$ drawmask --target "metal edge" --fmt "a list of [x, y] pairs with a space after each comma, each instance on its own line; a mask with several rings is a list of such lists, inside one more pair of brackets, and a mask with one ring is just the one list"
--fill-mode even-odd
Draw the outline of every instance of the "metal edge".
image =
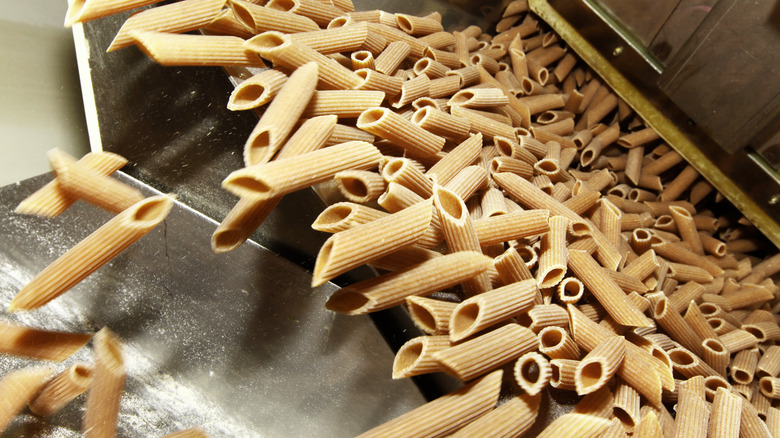
[[[90, 148], [91, 152], [99, 152], [103, 151], [99, 127], [98, 115], [91, 77], [89, 63], [89, 46], [86, 40], [83, 23], [75, 23], [72, 27], [72, 32], [74, 41], [74, 45], [81, 89]], [[72, 0], [68, 0], [68, 6], [72, 5]]]
[[707, 157], [697, 147], [688, 137], [684, 134], [629, 81], [616, 69], [588, 42], [545, 0], [529, 0], [529, 8], [558, 33], [577, 54], [628, 104], [672, 147], [691, 165], [744, 214], [775, 246], [780, 247], [780, 224], [774, 220]]

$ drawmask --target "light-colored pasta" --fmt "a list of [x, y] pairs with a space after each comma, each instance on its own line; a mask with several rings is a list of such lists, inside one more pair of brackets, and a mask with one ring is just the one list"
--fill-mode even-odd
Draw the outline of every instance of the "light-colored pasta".
[[342, 195], [350, 201], [358, 203], [365, 203], [376, 200], [384, 192], [386, 185], [384, 180], [380, 174], [374, 172], [359, 170], [347, 170], [335, 174], [334, 178]]
[[360, 141], [352, 141], [291, 157], [254, 165], [231, 173], [222, 183], [224, 188], [238, 196], [254, 198], [259, 200], [277, 197], [331, 179], [336, 173], [350, 169], [367, 170], [376, 167], [383, 156], [372, 144]]
[[613, 407], [613, 413], [621, 422], [627, 432], [633, 432], [640, 422], [640, 397], [636, 390], [621, 380], [617, 383], [614, 394]]
[[474, 221], [474, 228], [477, 237], [481, 245], [486, 245], [514, 240], [541, 235], [550, 231], [550, 225], [548, 221], [549, 211], [542, 209], [518, 211], [491, 217], [487, 217]]
[[[682, 384], [679, 390], [679, 396], [677, 404], [677, 416], [675, 420], [675, 432], [674, 436], [678, 438], [705, 438], [707, 435], [708, 425], [710, 417], [710, 406], [706, 401], [703, 393], [691, 388], [695, 383], [694, 378]], [[703, 378], [698, 377], [699, 381]], [[699, 383], [703, 386], [703, 382]]]
[[745, 349], [737, 353], [732, 360], [730, 368], [730, 374], [733, 381], [737, 383], [746, 385], [752, 383], [759, 357], [759, 353], [758, 349]]
[[121, 342], [117, 336], [109, 328], [105, 327], [96, 333], [93, 346], [95, 359], [93, 379], [89, 387], [85, 404], [85, 412], [82, 424], [82, 430], [86, 438], [114, 436], [122, 392], [125, 384], [126, 374]]
[[151, 30], [172, 33], [181, 33], [196, 30], [206, 26], [213, 22], [221, 12], [227, 0], [189, 0], [157, 7], [134, 14], [127, 19], [117, 33], [107, 50], [108, 52], [122, 48], [132, 44], [132, 39], [128, 34], [134, 30]]
[[554, 287], [562, 280], [566, 273], [566, 267], [568, 259], [568, 252], [566, 246], [566, 232], [570, 222], [568, 218], [561, 216], [554, 216], [549, 219], [549, 224], [550, 230], [542, 236], [537, 281], [540, 288]]
[[224, 10], [208, 25], [200, 30], [205, 34], [210, 35], [227, 35], [236, 36], [245, 39], [250, 38], [255, 35], [255, 32], [237, 18], [232, 7]]
[[342, 313], [351, 314], [360, 314], [389, 308], [401, 303], [409, 296], [416, 295], [423, 296], [445, 288], [450, 287], [492, 267], [492, 258], [473, 252], [457, 252], [428, 260], [409, 268], [360, 282], [341, 289], [332, 295], [326, 303], [326, 308]]
[[676, 347], [667, 352], [671, 361], [674, 370], [689, 378], [699, 375], [707, 377], [708, 376], [716, 376], [720, 377], [718, 373], [698, 356], [683, 347]]
[[[370, 32], [367, 23], [356, 23], [351, 25], [320, 30], [316, 29], [290, 34], [291, 39], [325, 55], [337, 53], [352, 52], [364, 50], [374, 55], [379, 54], [386, 44], [386, 40], [382, 37]], [[262, 29], [263, 30], [277, 30], [284, 32], [279, 29]]]
[[[47, 217], [56, 217], [77, 201], [77, 197], [63, 190], [56, 181], [52, 181], [26, 198], [15, 208], [14, 212], [22, 214], [32, 214]], [[116, 154], [107, 152], [86, 153], [77, 163], [92, 169], [100, 175], [108, 176], [128, 163], [126, 159]]]
[[464, 339], [484, 329], [530, 309], [538, 292], [535, 282], [527, 280], [509, 284], [505, 286], [471, 297], [458, 304], [452, 313], [449, 321], [450, 339], [454, 342]]
[[349, 270], [373, 260], [387, 255], [399, 248], [410, 245], [418, 240], [431, 222], [432, 208], [432, 201], [425, 201], [401, 211], [337, 233], [330, 237], [322, 246], [317, 257], [312, 277], [312, 286], [315, 287]]
[[574, 277], [567, 277], [562, 279], [557, 288], [558, 296], [559, 301], [564, 304], [573, 304], [579, 301], [583, 296], [585, 289], [584, 284], [578, 279]]
[[255, 34], [267, 31], [276, 31], [288, 34], [299, 32], [312, 32], [319, 31], [319, 27], [316, 22], [307, 17], [275, 8], [267, 7], [256, 4], [250, 1], [237, 0], [230, 2], [230, 7], [234, 12], [237, 19], [241, 22]]
[[397, 183], [411, 190], [425, 199], [430, 198], [433, 194], [434, 185], [433, 181], [416, 166], [414, 161], [405, 158], [393, 157], [386, 158], [381, 171], [382, 177], [389, 183]]
[[153, 31], [132, 31], [129, 35], [142, 51], [151, 59], [164, 66], [234, 66], [265, 67], [263, 60], [255, 53], [244, 46], [244, 42], [242, 38], [231, 36], [209, 35], [172, 34]]
[[514, 374], [515, 380], [526, 393], [531, 396], [538, 395], [547, 385], [551, 376], [551, 370], [549, 362], [540, 354], [536, 352], [530, 352], [519, 357], [514, 366]]
[[22, 288], [9, 305], [9, 311], [22, 310], [30, 310], [40, 307], [68, 290], [146, 234], [166, 217], [173, 206], [173, 199], [168, 196], [154, 196], [137, 203], [116, 216], [57, 259]]
[[729, 437], [734, 438], [738, 437], [740, 433], [741, 416], [743, 399], [740, 397], [720, 387], [716, 392], [712, 407], [712, 412], [708, 428], [708, 437], [723, 438]]
[[550, 362], [551, 374], [550, 385], [557, 389], [574, 391], [576, 387], [574, 378], [577, 365], [579, 364], [579, 360], [553, 358]]
[[686, 209], [679, 206], [670, 206], [669, 209], [677, 227], [679, 233], [682, 240], [688, 244], [693, 252], [700, 255], [704, 254], [702, 243], [699, 237], [697, 228], [690, 212]]
[[245, 46], [249, 49], [256, 52], [262, 57], [271, 61], [275, 64], [292, 70], [311, 62], [317, 62], [319, 73], [319, 87], [329, 89], [353, 89], [361, 85], [362, 79], [348, 69], [333, 61], [326, 56], [304, 45], [293, 40], [290, 36], [274, 31], [269, 31], [258, 35], [246, 41]]
[[463, 141], [429, 169], [426, 173], [435, 182], [441, 185], [445, 185], [456, 176], [459, 172], [472, 163], [478, 158], [482, 145], [482, 135], [478, 133], [467, 138]]
[[[505, 252], [494, 259], [495, 268], [504, 284], [509, 284], [525, 280], [533, 280], [532, 274], [517, 250], [513, 247], [509, 247]], [[542, 302], [540, 294], [534, 301], [538, 304]]]
[[450, 114], [469, 120], [472, 133], [481, 132], [485, 139], [491, 140], [496, 136], [501, 136], [509, 138], [515, 138], [515, 133], [514, 128], [509, 124], [493, 119], [477, 111], [460, 106], [450, 107]]
[[761, 392], [767, 397], [772, 399], [776, 399], [780, 398], [780, 378], [768, 376], [764, 376], [759, 381], [759, 387]]
[[444, 367], [445, 371], [463, 381], [468, 381], [513, 360], [522, 355], [535, 349], [537, 343], [535, 334], [528, 329], [517, 324], [510, 323], [467, 341], [455, 345], [434, 354], [435, 359]]
[[600, 436], [609, 426], [610, 422], [606, 419], [586, 414], [572, 413], [567, 413], [557, 418], [538, 435], [538, 438], [566, 438], [571, 436], [572, 431], [577, 431], [577, 436], [584, 438], [594, 438]]
[[448, 334], [450, 330], [450, 324], [451, 316], [458, 305], [457, 303], [423, 297], [413, 296], [406, 299], [407, 308], [413, 321], [417, 327], [427, 334], [436, 335]]
[[407, 42], [399, 41], [389, 43], [375, 60], [375, 70], [386, 75], [392, 75], [404, 59], [409, 55], [411, 48]]
[[438, 153], [445, 144], [445, 139], [423, 129], [386, 108], [376, 107], [364, 111], [357, 120], [357, 127], [373, 134], [386, 139], [397, 145], [403, 147], [411, 156], [426, 157]]
[[92, 338], [91, 334], [72, 333], [40, 330], [35, 328], [0, 322], [0, 353], [60, 362], [66, 359], [86, 344]]
[[668, 298], [662, 295], [653, 308], [653, 312], [656, 322], [663, 327], [667, 334], [700, 357], [702, 352], [701, 342], [703, 342], [683, 318], [670, 304]]
[[780, 346], [772, 345], [765, 351], [758, 363], [756, 369], [756, 377], [760, 378], [765, 377], [772, 377], [777, 376], [780, 371]]
[[70, 4], [66, 13], [65, 26], [70, 27], [74, 24], [80, 22], [84, 22], [130, 10], [144, 6], [156, 3], [161, 0], [82, 0], [75, 1]]
[[438, 398], [403, 415], [361, 434], [359, 438], [371, 438], [384, 437], [391, 438], [401, 436], [444, 436], [458, 429], [483, 415], [494, 408], [499, 396], [503, 372], [498, 370], [449, 394]]
[[4, 400], [0, 407], [0, 432], [3, 432], [20, 411], [24, 408], [26, 404], [32, 400], [50, 378], [53, 373], [52, 367], [44, 366], [19, 369], [5, 374], [0, 380], [0, 400]]
[[702, 342], [702, 351], [701, 358], [715, 371], [722, 376], [726, 376], [727, 368], [729, 364], [729, 353], [725, 346], [716, 338], [705, 338]]
[[394, 359], [393, 366], [393, 379], [397, 379], [410, 377], [418, 375], [442, 371], [442, 367], [434, 358], [435, 353], [450, 347], [449, 337], [445, 335], [435, 336], [422, 336], [413, 338], [406, 342], [398, 351]]
[[108, 176], [103, 175], [88, 167], [80, 164], [72, 157], [56, 148], [47, 152], [49, 162], [56, 175], [57, 182], [60, 188], [76, 197], [113, 213], [118, 213], [145, 198], [139, 190]]
[[745, 349], [755, 347], [758, 343], [758, 339], [753, 334], [741, 329], [737, 329], [720, 335], [720, 340], [726, 348], [732, 354]]
[[399, 109], [413, 102], [417, 99], [430, 96], [430, 85], [431, 81], [427, 75], [420, 75], [404, 81], [401, 88], [401, 93], [390, 99], [390, 103], [393, 108]]
[[538, 335], [539, 343], [539, 350], [552, 359], [562, 359], [579, 360], [581, 356], [580, 350], [563, 327], [549, 326], [541, 330]]
[[47, 416], [55, 413], [76, 397], [86, 391], [92, 380], [92, 366], [86, 363], [81, 362], [77, 362], [63, 371], [46, 383], [46, 384], [29, 404], [30, 411], [39, 416]]
[[[332, 114], [340, 118], [355, 118], [359, 117], [361, 113], [369, 108], [379, 106], [385, 98], [385, 93], [381, 91], [361, 90], [323, 90], [321, 91], [315, 91], [308, 102], [301, 116], [306, 118]], [[301, 94], [302, 89], [299, 93], [299, 100], [305, 100], [305, 95]], [[296, 114], [290, 113], [289, 117], [294, 118]], [[274, 102], [280, 98], [278, 96]]]
[[523, 394], [510, 399], [450, 436], [452, 438], [468, 438], [479, 435], [500, 438], [505, 438], [521, 436], [530, 429], [538, 416], [541, 396], [534, 396], [527, 394]]
[[263, 105], [271, 101], [283, 86], [287, 79], [287, 75], [276, 69], [267, 69], [243, 81], [234, 89], [229, 98], [227, 106], [232, 111], [252, 109]]
[[328, 2], [324, 2], [313, 0], [271, 0], [266, 5], [267, 8], [277, 9], [284, 11], [288, 11], [294, 14], [307, 17], [311, 19], [320, 26], [324, 27], [328, 25], [330, 21], [340, 16], [344, 12]]
[[318, 64], [310, 62], [297, 69], [287, 80], [249, 135], [244, 147], [244, 162], [246, 166], [250, 166], [271, 161], [280, 149], [315, 93], [315, 88], [318, 81]]
[[436, 135], [455, 140], [460, 141], [468, 137], [470, 129], [470, 124], [468, 120], [460, 117], [453, 116], [443, 111], [430, 107], [423, 107], [416, 111], [412, 117], [411, 121], [424, 129]]
[[583, 395], [591, 393], [604, 386], [611, 377], [615, 374], [622, 363], [626, 351], [625, 340], [622, 336], [615, 336], [608, 339], [593, 349], [582, 359], [575, 372], [575, 380], [576, 390], [579, 395]]
[[187, 429], [171, 433], [166, 435], [160, 438], [208, 438], [208, 435], [199, 428], [190, 428], [192, 429]]

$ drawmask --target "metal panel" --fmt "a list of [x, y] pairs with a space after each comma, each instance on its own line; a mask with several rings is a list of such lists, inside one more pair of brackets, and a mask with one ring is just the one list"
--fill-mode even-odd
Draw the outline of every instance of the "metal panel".
[[[36, 311], [2, 315], [3, 319], [55, 330], [91, 333], [106, 325], [116, 332], [126, 344], [125, 357], [129, 375], [119, 420], [119, 437], [158, 436], [186, 427], [201, 426], [213, 437], [352, 436], [397, 416], [425, 402], [410, 380], [391, 381], [392, 354], [367, 317], [349, 317], [324, 310], [324, 302], [337, 288], [332, 282], [312, 290], [309, 272], [251, 242], [228, 254], [214, 255], [207, 242], [216, 223], [178, 203], [163, 224], [65, 294]], [[110, 218], [110, 214], [80, 201], [55, 220], [14, 214], [12, 209], [25, 197], [51, 179], [47, 174], [0, 189], [0, 300], [4, 308], [19, 289], [47, 265]], [[72, 436], [79, 431], [83, 398], [49, 419], [26, 415], [17, 418], [6, 432], [7, 436]], [[1, 356], [0, 369], [7, 371], [33, 363], [29, 360]], [[120, 180], [151, 194], [158, 193], [119, 173]], [[91, 359], [90, 349], [83, 349], [65, 363]]]

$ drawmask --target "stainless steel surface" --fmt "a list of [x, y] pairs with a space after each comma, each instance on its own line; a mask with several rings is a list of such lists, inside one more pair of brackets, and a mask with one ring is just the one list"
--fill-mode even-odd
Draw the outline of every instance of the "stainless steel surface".
[[[164, 223], [64, 295], [35, 312], [2, 314], [0, 318], [54, 330], [93, 332], [107, 325], [123, 339], [129, 377], [119, 419], [119, 437], [158, 436], [186, 427], [201, 426], [213, 437], [352, 436], [397, 416], [425, 401], [410, 381], [391, 381], [392, 353], [368, 318], [338, 315], [323, 309], [326, 298], [338, 288], [330, 283], [312, 290], [310, 273], [250, 241], [231, 254], [213, 255], [208, 242], [216, 222], [178, 203]], [[51, 179], [44, 175], [0, 189], [0, 302], [4, 309], [18, 290], [47, 265], [111, 217], [107, 213], [80, 201], [55, 220], [17, 215], [11, 211], [19, 201]], [[78, 436], [83, 407], [83, 396], [49, 420], [26, 414], [18, 418], [3, 436]], [[2, 355], [0, 368], [7, 372], [33, 362]], [[143, 189], [149, 195], [157, 192], [120, 173], [120, 180]], [[77, 359], [90, 360], [91, 352], [85, 347], [59, 369]]]
[[648, 46], [664, 25], [680, 2], [680, 0], [636, 0], [629, 2], [618, 0], [591, 0], [591, 3], [605, 11], [615, 24], [626, 29], [630, 33], [644, 46]]
[[[672, 146], [678, 150], [693, 166], [721, 192], [776, 245], [780, 248], [780, 203], [775, 201], [780, 193], [780, 174], [765, 160], [750, 148], [743, 148], [731, 153], [727, 152], [659, 89], [658, 84], [661, 75], [646, 57], [648, 53], [636, 51], [627, 39], [599, 17], [598, 13], [589, 6], [590, 0], [531, 0], [532, 8], [555, 30], [562, 35], [572, 49], [582, 58], [630, 105]], [[775, 75], [770, 80], [776, 81], [779, 76]], [[615, 48], [621, 48], [619, 55]]]
[[713, 5], [719, 0], [680, 0], [677, 6], [653, 39], [649, 45], [651, 51], [655, 57], [659, 59], [664, 65], [675, 56], [703, 20], [711, 10]]

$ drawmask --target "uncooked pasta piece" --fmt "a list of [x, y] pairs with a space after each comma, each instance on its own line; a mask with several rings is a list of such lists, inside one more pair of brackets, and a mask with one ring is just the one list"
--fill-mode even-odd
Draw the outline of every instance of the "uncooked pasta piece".
[[312, 278], [312, 286], [315, 287], [349, 270], [373, 260], [387, 255], [398, 249], [412, 244], [418, 240], [431, 222], [432, 208], [432, 201], [425, 201], [401, 211], [339, 232], [330, 237], [321, 247], [316, 260]]
[[450, 115], [450, 114], [432, 107], [423, 107], [416, 111], [412, 117], [412, 122], [424, 129], [436, 135], [455, 140], [460, 141], [468, 137], [470, 129], [470, 122], [466, 119]]
[[430, 198], [433, 194], [434, 182], [416, 166], [414, 161], [406, 158], [393, 157], [386, 158], [381, 171], [382, 177], [389, 183], [397, 183], [411, 190], [425, 199]]
[[407, 42], [399, 41], [394, 41], [387, 45], [375, 60], [375, 70], [386, 75], [392, 75], [401, 63], [409, 54], [411, 50], [410, 46]]
[[428, 334], [437, 335], [448, 334], [450, 330], [450, 324], [451, 316], [458, 305], [457, 303], [423, 297], [413, 296], [406, 299], [406, 304], [412, 319], [416, 326]]
[[118, 213], [145, 198], [139, 190], [108, 176], [99, 173], [89, 167], [80, 164], [71, 156], [57, 149], [48, 151], [49, 162], [56, 175], [57, 183], [61, 189], [80, 199], [114, 213]]
[[252, 30], [253, 35], [267, 31], [276, 31], [288, 34], [299, 32], [313, 32], [319, 30], [319, 25], [309, 18], [289, 12], [273, 8], [262, 6], [249, 1], [240, 0], [230, 1], [230, 7], [235, 14], [236, 18], [248, 28]]
[[244, 146], [244, 162], [247, 167], [272, 160], [284, 143], [315, 93], [315, 88], [318, 81], [318, 64], [311, 62], [300, 67], [292, 73], [264, 113], [250, 134]]
[[418, 375], [442, 371], [442, 367], [434, 358], [434, 354], [451, 346], [449, 337], [445, 335], [437, 336], [433, 336], [422, 336], [411, 339], [404, 344], [398, 351], [394, 359], [392, 379], [397, 379], [410, 377]]
[[549, 362], [540, 354], [536, 352], [530, 352], [521, 356], [517, 361], [514, 367], [514, 374], [515, 380], [526, 393], [531, 396], [538, 395], [548, 384], [551, 374], [551, 370]]
[[445, 139], [423, 129], [386, 108], [376, 107], [364, 111], [357, 120], [357, 127], [373, 134], [386, 139], [399, 146], [403, 147], [409, 154], [419, 157], [426, 157], [438, 153], [445, 144]]
[[676, 347], [667, 352], [671, 361], [674, 370], [689, 378], [699, 375], [707, 377], [708, 376], [719, 376], [718, 372], [711, 367], [698, 356], [683, 347]]
[[729, 353], [725, 346], [716, 338], [705, 338], [702, 342], [702, 351], [701, 358], [715, 371], [722, 376], [726, 376], [727, 367], [729, 364]]
[[82, 347], [91, 339], [92, 335], [88, 334], [47, 331], [8, 323], [0, 322], [0, 352], [7, 354], [60, 362], [66, 359]]
[[92, 373], [93, 369], [91, 365], [81, 362], [77, 362], [61, 372], [47, 383], [29, 404], [30, 411], [39, 416], [46, 416], [51, 415], [57, 412], [73, 399], [86, 391], [92, 380]]
[[[361, 50], [365, 50], [374, 55], [380, 52], [386, 44], [386, 40], [380, 36], [370, 32], [367, 23], [356, 23], [351, 25], [320, 30], [316, 29], [306, 32], [292, 33], [290, 36], [292, 40], [305, 45], [323, 54], [328, 54], [350, 52], [355, 52]], [[279, 30], [277, 29], [263, 29], [266, 30]]]
[[444, 436], [453, 432], [493, 409], [497, 402], [500, 390], [503, 371], [498, 370], [451, 393], [434, 400], [390, 421], [361, 434], [360, 438], [377, 437], [383, 437], [392, 438], [400, 436]]
[[[385, 93], [381, 91], [361, 90], [323, 90], [314, 92], [300, 117], [306, 118], [332, 114], [342, 118], [357, 118], [366, 109], [380, 105], [385, 98]], [[305, 100], [305, 96], [300, 95], [300, 100]], [[294, 118], [295, 114], [291, 112], [290, 117]]]
[[772, 377], [777, 376], [780, 371], [780, 346], [771, 345], [764, 353], [757, 364], [756, 373], [756, 377], [760, 378], [765, 377]]
[[478, 133], [467, 138], [463, 141], [429, 169], [426, 174], [431, 177], [433, 181], [441, 185], [445, 185], [456, 176], [459, 172], [472, 163], [478, 158], [482, 145], [482, 135]]
[[575, 382], [577, 393], [580, 395], [588, 394], [597, 390], [604, 386], [607, 382], [616, 372], [622, 363], [626, 348], [625, 345], [625, 339], [621, 336], [616, 336], [608, 339], [593, 349], [582, 359], [575, 372]]
[[640, 396], [631, 386], [620, 380], [617, 384], [615, 389], [613, 403], [613, 413], [621, 422], [627, 432], [633, 432], [638, 426], [640, 422]]
[[662, 295], [653, 308], [653, 314], [656, 322], [662, 326], [667, 334], [697, 355], [701, 356], [702, 352], [701, 344], [702, 340], [693, 330], [679, 313], [670, 304], [668, 298]]
[[231, 173], [223, 182], [223, 188], [239, 196], [259, 199], [271, 199], [330, 179], [338, 172], [351, 169], [364, 170], [375, 168], [381, 159], [381, 153], [371, 144], [360, 141], [352, 141], [291, 157], [254, 165]]
[[460, 106], [450, 107], [451, 114], [469, 120], [472, 133], [481, 132], [484, 137], [488, 140], [492, 139], [496, 136], [501, 136], [511, 138], [515, 138], [515, 130], [511, 125], [494, 119], [482, 113]]
[[571, 437], [572, 431], [577, 431], [577, 436], [583, 438], [594, 438], [600, 436], [609, 426], [610, 422], [606, 419], [592, 415], [575, 413], [568, 413], [557, 418], [538, 435], [538, 438], [566, 438]]
[[746, 385], [752, 383], [759, 357], [759, 350], [754, 348], [752, 349], [747, 349], [737, 352], [731, 363], [730, 370], [730, 374], [733, 381], [737, 383]]
[[492, 259], [478, 253], [461, 251], [432, 259], [402, 270], [360, 282], [341, 289], [332, 295], [326, 303], [326, 308], [342, 313], [351, 314], [360, 314], [389, 308], [401, 303], [409, 296], [415, 295], [423, 296], [445, 288], [450, 287], [489, 269], [492, 265]]
[[82, 425], [82, 430], [86, 438], [114, 436], [116, 430], [117, 420], [122, 392], [124, 388], [126, 377], [125, 363], [123, 357], [121, 341], [109, 328], [105, 327], [95, 334], [93, 345], [95, 360], [93, 379], [89, 386]]
[[709, 423], [708, 430], [708, 437], [722, 438], [731, 437], [735, 438], [740, 436], [741, 415], [743, 399], [740, 397], [720, 387], [716, 392], [712, 407], [712, 412]]
[[65, 26], [70, 27], [74, 24], [80, 22], [84, 22], [130, 10], [144, 6], [156, 3], [161, 0], [80, 0], [70, 3], [66, 13]]
[[726, 348], [732, 354], [745, 349], [755, 347], [758, 343], [758, 339], [753, 334], [741, 329], [736, 329], [720, 335], [720, 340]]
[[401, 93], [390, 99], [390, 103], [393, 108], [399, 109], [413, 102], [417, 99], [430, 96], [430, 86], [431, 80], [425, 75], [420, 75], [404, 81], [401, 88]]
[[242, 38], [231, 36], [209, 35], [173, 34], [153, 31], [132, 31], [129, 35], [144, 53], [156, 63], [166, 66], [229, 66], [262, 67], [266, 66], [262, 59], [255, 53], [244, 46], [244, 42]]
[[187, 429], [171, 433], [166, 435], [160, 438], [208, 438], [208, 435], [199, 428], [190, 428], [192, 429]]
[[50, 378], [53, 373], [53, 369], [47, 366], [37, 366], [39, 367], [24, 368], [9, 372], [0, 378], [0, 400], [2, 400], [2, 404], [0, 404], [0, 432], [4, 431], [15, 417], [20, 413], [27, 403], [34, 399], [37, 394]]
[[550, 326], [541, 330], [538, 335], [540, 351], [552, 359], [562, 359], [579, 360], [581, 356], [580, 349], [573, 341], [566, 330], [562, 327]]
[[474, 226], [475, 232], [480, 244], [485, 245], [516, 240], [523, 238], [541, 235], [550, 231], [550, 225], [548, 221], [549, 211], [542, 209], [518, 211], [491, 217], [487, 217], [474, 221]]
[[499, 288], [468, 298], [458, 305], [452, 312], [449, 323], [450, 337], [453, 342], [462, 340], [486, 328], [506, 320], [531, 308], [538, 292], [535, 282], [528, 280], [509, 284]]
[[68, 290], [146, 234], [166, 217], [173, 206], [173, 199], [168, 196], [153, 196], [137, 203], [116, 216], [53, 262], [22, 288], [9, 305], [9, 311], [22, 310], [31, 310], [42, 306]]
[[534, 396], [527, 394], [523, 394], [510, 399], [452, 435], [451, 438], [468, 438], [479, 435], [505, 438], [521, 436], [533, 425], [538, 415], [541, 395]]
[[530, 330], [517, 324], [510, 323], [467, 341], [455, 345], [434, 354], [435, 359], [444, 367], [445, 371], [463, 381], [468, 381], [513, 360], [522, 355], [535, 349], [537, 344], [536, 337]]
[[337, 8], [328, 2], [324, 2], [315, 0], [271, 0], [266, 5], [267, 8], [277, 9], [283, 11], [288, 11], [294, 14], [310, 18], [321, 27], [327, 26], [329, 22], [343, 14], [343, 11]]
[[279, 91], [287, 79], [287, 75], [276, 69], [267, 69], [241, 82], [232, 92], [228, 101], [227, 108], [233, 111], [240, 110], [247, 110], [261, 106], [271, 101]]

